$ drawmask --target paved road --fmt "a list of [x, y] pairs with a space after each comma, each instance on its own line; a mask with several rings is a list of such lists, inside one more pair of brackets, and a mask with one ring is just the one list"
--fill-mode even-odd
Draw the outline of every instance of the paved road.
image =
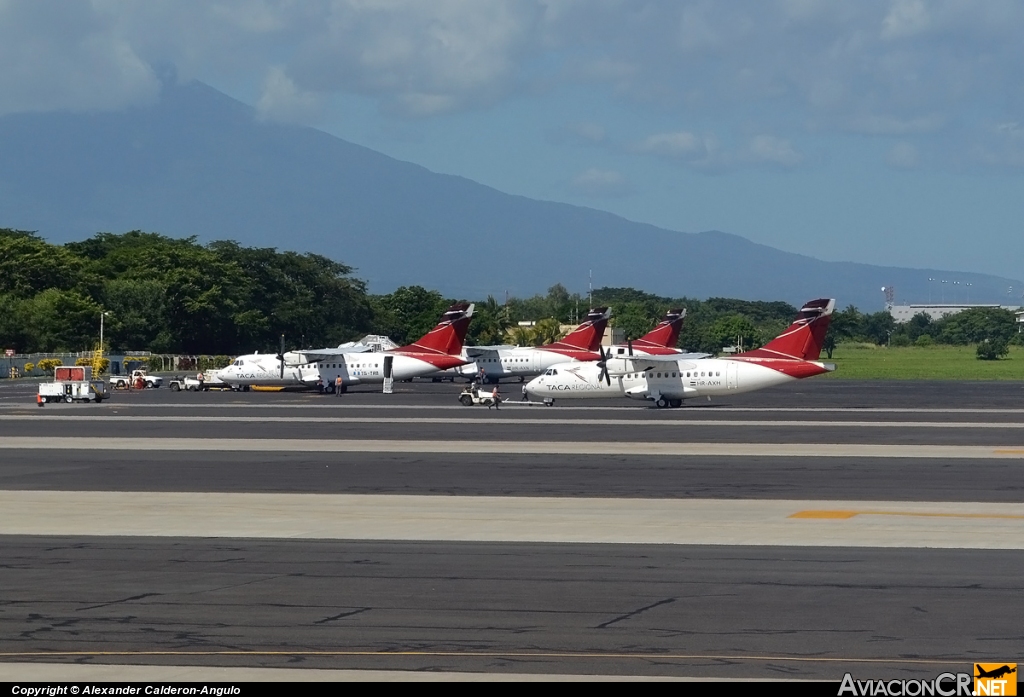
[[[853, 547], [840, 538], [864, 519], [807, 521], [820, 541], [810, 546], [487, 542], [371, 540], [322, 540], [130, 536], [104, 537], [82, 529], [57, 537], [37, 534], [47, 518], [12, 520], [13, 504], [0, 512], [4, 531], [20, 524], [22, 533], [0, 535], [0, 660], [58, 660], [67, 651], [174, 651], [165, 657], [130, 655], [94, 659], [111, 662], [374, 669], [838, 679], [848, 669], [859, 677], [933, 676], [943, 670], [965, 670], [972, 660], [1019, 658], [1024, 551], [986, 549], [985, 535], [1024, 540], [1024, 522], [1011, 516], [988, 528], [972, 516], [1015, 514], [1024, 499], [1024, 458], [827, 456], [834, 444], [962, 447], [1024, 450], [1024, 386], [1018, 383], [869, 383], [827, 379], [664, 412], [625, 400], [502, 409], [500, 414], [455, 406], [456, 386], [425, 383], [401, 385], [396, 396], [360, 391], [337, 398], [298, 393], [171, 394], [166, 389], [117, 395], [103, 405], [31, 405], [32, 386], [0, 383], [0, 492], [59, 492], [68, 508], [84, 505], [89, 492], [164, 492], [401, 495], [565, 498], [719, 501], [812, 501], [824, 508], [915, 506], [916, 517], [889, 516], [872, 520], [869, 534], [922, 539], [948, 529], [962, 549]], [[747, 455], [574, 455], [573, 443], [643, 443], [672, 449], [696, 443], [748, 448]], [[186, 436], [200, 440], [187, 450], [53, 450], [58, 438], [132, 438], [150, 446]], [[452, 443], [454, 452], [319, 452], [316, 445], [351, 441]], [[537, 454], [494, 452], [495, 437], [511, 443], [551, 442], [563, 451]], [[784, 457], [770, 453], [791, 444], [820, 445], [821, 456]], [[201, 440], [228, 438], [253, 445], [248, 451], [203, 449]], [[259, 441], [310, 445], [311, 452], [268, 452]], [[628, 525], [642, 525], [643, 506], [630, 504]], [[710, 536], [726, 529], [710, 514], [702, 524]], [[245, 656], [208, 653], [227, 650], [256, 651]], [[274, 518], [260, 518], [253, 525], [274, 526]]]

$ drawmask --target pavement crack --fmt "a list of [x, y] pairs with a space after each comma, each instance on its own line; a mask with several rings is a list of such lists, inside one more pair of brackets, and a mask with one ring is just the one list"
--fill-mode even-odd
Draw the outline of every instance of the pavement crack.
[[340, 613], [334, 616], [331, 616], [312, 622], [316, 625], [328, 623], [342, 618], [351, 616], [365, 612], [371, 609], [369, 606], [357, 609]]
[[606, 628], [611, 625], [624, 620], [630, 619], [642, 613], [659, 606], [675, 602], [676, 598], [667, 598], [612, 619], [595, 627], [601, 629]]
[[149, 597], [163, 595], [160, 593], [144, 593], [142, 594], [122, 599], [85, 607], [79, 608], [75, 611], [82, 611], [96, 609], [127, 602], [143, 599]]

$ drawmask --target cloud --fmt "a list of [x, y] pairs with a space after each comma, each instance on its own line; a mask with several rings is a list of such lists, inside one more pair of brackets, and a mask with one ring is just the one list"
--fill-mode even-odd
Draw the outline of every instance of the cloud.
[[789, 168], [799, 165], [803, 160], [802, 154], [798, 152], [788, 140], [769, 135], [759, 135], [752, 138], [749, 143], [747, 153], [750, 160], [756, 163], [775, 165]]
[[616, 171], [590, 168], [579, 174], [570, 181], [569, 188], [573, 193], [596, 198], [623, 197], [633, 193], [633, 188], [623, 175]]
[[[645, 0], [636, 4], [610, 0], [325, 0], [96, 0], [47, 3], [0, 0], [0, 112], [55, 109], [113, 109], [154, 99], [160, 88], [151, 65], [174, 65], [182, 80], [197, 78], [239, 93], [261, 85], [260, 108], [267, 117], [308, 120], [318, 101], [353, 93], [374, 101], [383, 111], [413, 120], [490, 108], [507, 100], [526, 100], [578, 90], [669, 123], [711, 124], [723, 142], [748, 143], [732, 151], [730, 162], [770, 161], [768, 143], [750, 143], [750, 134], [791, 133], [802, 127], [821, 136], [855, 132], [877, 137], [934, 134], [939, 155], [994, 148], [975, 137], [986, 123], [1024, 119], [1024, 41], [1024, 4], [1011, 0], [897, 0], [849, 3], [797, 0], [735, 4], [698, 0]], [[695, 130], [692, 141], [644, 143], [648, 153], [716, 167], [726, 160], [721, 150], [701, 156]], [[608, 142], [578, 130], [580, 142]], [[775, 164], [794, 159], [775, 148]]]
[[631, 147], [632, 152], [660, 156], [674, 161], [687, 167], [709, 173], [718, 173], [750, 166], [771, 166], [789, 168], [795, 167], [803, 162], [804, 157], [788, 140], [767, 134], [755, 135], [740, 147], [727, 148], [722, 146], [713, 134], [702, 136], [686, 131], [653, 134]]
[[48, 3], [22, 2], [0, 2], [0, 113], [60, 110], [102, 110], [149, 103], [158, 97], [161, 83], [152, 69], [135, 51], [126, 37], [118, 35], [116, 24], [110, 17], [93, 11], [88, 4], [74, 2], [55, 7]]
[[931, 20], [928, 9], [923, 0], [895, 0], [882, 22], [881, 35], [883, 39], [893, 39], [916, 35], [926, 31], [931, 24]]
[[691, 161], [699, 160], [707, 156], [708, 149], [703, 138], [691, 132], [685, 131], [677, 131], [651, 135], [635, 145], [633, 149], [640, 153], [656, 155], [673, 159]]
[[886, 162], [892, 167], [898, 169], [913, 169], [918, 167], [920, 163], [920, 157], [917, 149], [912, 144], [902, 141], [895, 144], [889, 151], [886, 158]]
[[321, 101], [316, 94], [300, 90], [281, 67], [275, 67], [270, 70], [264, 83], [262, 93], [257, 103], [257, 110], [261, 117], [268, 120], [308, 124], [316, 121], [321, 116]]

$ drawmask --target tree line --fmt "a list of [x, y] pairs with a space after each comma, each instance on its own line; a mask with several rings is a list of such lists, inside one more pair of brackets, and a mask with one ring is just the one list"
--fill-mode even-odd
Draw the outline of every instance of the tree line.
[[[138, 230], [122, 234], [100, 233], [84, 241], [52, 245], [33, 232], [0, 229], [0, 343], [21, 353], [94, 350], [98, 342], [100, 312], [104, 312], [106, 351], [147, 350], [157, 353], [238, 355], [245, 352], [275, 350], [283, 333], [289, 347], [333, 346], [371, 333], [387, 335], [401, 345], [426, 334], [449, 305], [458, 300], [419, 286], [402, 287], [389, 294], [371, 295], [351, 267], [320, 255], [243, 246], [230, 240], [200, 244], [194, 237], [178, 239]], [[779, 334], [792, 320], [798, 309], [789, 303], [713, 298], [662, 297], [631, 288], [602, 288], [593, 291], [592, 306], [612, 306], [612, 323], [628, 338], [638, 338], [652, 329], [668, 309], [687, 309], [679, 342], [682, 349], [715, 353], [727, 346], [758, 347]], [[887, 311], [865, 314], [851, 306], [835, 313], [826, 343], [827, 353], [842, 340], [901, 345], [933, 343], [995, 345], [997, 349], [1019, 339], [1011, 312], [993, 308], [970, 310], [934, 322], [924, 315], [898, 326]], [[466, 342], [473, 344], [540, 344], [559, 339], [563, 327], [584, 320], [592, 298], [556, 284], [544, 294], [498, 302], [492, 296], [478, 301]]]

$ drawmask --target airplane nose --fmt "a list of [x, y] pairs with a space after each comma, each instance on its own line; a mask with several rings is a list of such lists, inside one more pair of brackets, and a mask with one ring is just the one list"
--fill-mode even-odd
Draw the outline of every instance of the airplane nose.
[[543, 376], [540, 376], [533, 379], [526, 384], [526, 391], [528, 394], [535, 395], [539, 394], [540, 388], [543, 383]]

